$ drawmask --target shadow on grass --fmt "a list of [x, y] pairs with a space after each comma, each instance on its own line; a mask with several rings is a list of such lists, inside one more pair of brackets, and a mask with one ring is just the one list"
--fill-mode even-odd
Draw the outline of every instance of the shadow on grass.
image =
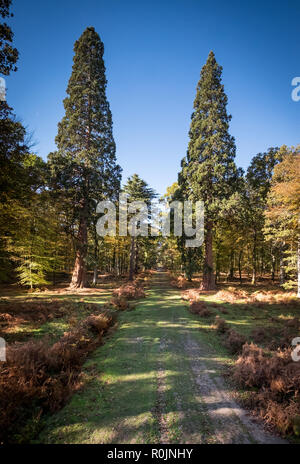
[[[184, 349], [183, 344], [187, 336], [198, 337], [200, 333], [197, 317], [186, 311], [185, 305], [181, 302], [178, 291], [166, 286], [157, 285], [154, 278], [153, 285], [147, 293], [147, 299], [139, 302], [134, 311], [123, 313], [120, 317], [120, 327], [106, 342], [104, 346], [97, 350], [85, 365], [85, 387], [74, 396], [64, 409], [48, 419], [38, 441], [44, 443], [114, 443], [147, 442], [158, 443], [160, 439], [159, 422], [157, 415], [157, 375], [159, 362], [163, 364], [166, 375], [166, 412], [174, 417], [175, 424], [177, 415], [184, 415], [184, 410], [189, 410], [189, 417], [194, 414], [194, 420], [199, 436], [202, 428], [209, 429], [209, 425], [203, 410], [203, 402], [195, 393], [194, 383], [189, 366], [191, 360]], [[213, 349], [209, 350], [208, 345], [208, 351], [203, 358], [199, 354], [199, 360], [203, 360], [218, 370], [223, 366], [223, 358], [218, 359]], [[166, 341], [167, 347], [161, 347], [162, 339]], [[191, 426], [186, 417], [186, 427]]]

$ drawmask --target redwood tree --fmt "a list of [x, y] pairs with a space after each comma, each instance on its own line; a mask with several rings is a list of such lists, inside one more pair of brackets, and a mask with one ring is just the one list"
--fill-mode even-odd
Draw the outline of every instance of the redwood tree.
[[179, 176], [179, 181], [184, 187], [186, 197], [193, 201], [202, 200], [205, 206], [205, 232], [203, 277], [202, 288], [206, 290], [213, 289], [215, 285], [213, 254], [213, 231], [222, 203], [227, 198], [232, 194], [238, 175], [234, 160], [236, 151], [234, 138], [229, 133], [229, 124], [231, 117], [227, 112], [227, 98], [221, 80], [222, 67], [217, 64], [213, 51], [211, 51], [205, 64], [201, 71], [201, 75], [197, 88], [189, 135], [190, 139], [186, 156], [182, 162], [182, 170]]
[[118, 192], [120, 183], [120, 167], [116, 164], [115, 145], [112, 130], [112, 118], [110, 108], [106, 96], [106, 86], [105, 67], [103, 59], [104, 47], [100, 38], [93, 27], [88, 27], [75, 44], [72, 73], [67, 88], [67, 96], [64, 101], [65, 114], [58, 126], [58, 133], [56, 139], [58, 150], [49, 155], [49, 164], [51, 168], [53, 185], [54, 190], [65, 199], [65, 206], [72, 209], [74, 224], [75, 261], [71, 283], [71, 287], [76, 288], [86, 286], [86, 264], [88, 240], [88, 231], [95, 208], [95, 200], [99, 201], [106, 197], [111, 198]]

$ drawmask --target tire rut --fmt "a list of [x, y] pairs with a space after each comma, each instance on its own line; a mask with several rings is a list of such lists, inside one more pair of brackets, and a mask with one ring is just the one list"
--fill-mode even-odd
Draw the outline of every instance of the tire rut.
[[[249, 444], [253, 443], [276, 444], [288, 443], [279, 437], [270, 433], [264, 429], [263, 425], [254, 420], [235, 400], [228, 388], [224, 378], [219, 372], [219, 366], [210, 347], [194, 338], [190, 329], [183, 321], [175, 316], [173, 321], [178, 327], [178, 338], [170, 340], [166, 343], [162, 337], [160, 345], [160, 351], [167, 349], [173, 352], [185, 353], [186, 363], [184, 370], [191, 376], [191, 387], [194, 391], [194, 397], [198, 402], [194, 406], [194, 410], [183, 406], [184, 401], [175, 387], [173, 394], [176, 400], [179, 423], [182, 437], [189, 443]], [[165, 407], [164, 396], [166, 378], [164, 369], [160, 360], [158, 367], [158, 397], [159, 411], [158, 415], [160, 427], [161, 443], [168, 443], [168, 427], [163, 412]], [[167, 275], [156, 275], [153, 283], [160, 291], [160, 304], [165, 302], [164, 290], [170, 291]], [[205, 423], [207, 417], [211, 425], [205, 429], [204, 433], [195, 429], [198, 425], [195, 419], [195, 408], [202, 417]], [[171, 310], [172, 303], [166, 310]]]
[[169, 444], [168, 426], [166, 414], [166, 404], [165, 399], [166, 381], [165, 383], [166, 374], [160, 357], [166, 346], [164, 338], [160, 339], [159, 352], [159, 358], [157, 368], [157, 395], [156, 402], [154, 410], [154, 415], [156, 419], [158, 424], [159, 434], [159, 443], [164, 444]]
[[279, 444], [286, 443], [279, 437], [273, 436], [264, 430], [262, 426], [249, 417], [246, 411], [239, 406], [233, 398], [228, 390], [222, 377], [217, 373], [217, 369], [212, 365], [211, 360], [209, 364], [204, 361], [206, 357], [210, 356], [205, 346], [200, 346], [198, 342], [195, 342], [188, 333], [184, 343], [184, 348], [190, 363], [195, 380], [197, 391], [205, 404], [214, 428], [214, 442], [222, 444], [248, 444], [252, 443]]

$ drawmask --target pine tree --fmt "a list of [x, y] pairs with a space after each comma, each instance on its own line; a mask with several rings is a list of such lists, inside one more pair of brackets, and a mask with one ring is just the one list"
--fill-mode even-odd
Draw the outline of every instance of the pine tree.
[[179, 184], [184, 185], [185, 194], [187, 198], [193, 201], [202, 200], [205, 206], [205, 228], [203, 277], [202, 288], [206, 290], [213, 289], [215, 285], [213, 255], [213, 233], [214, 225], [221, 207], [222, 202], [232, 194], [238, 174], [234, 161], [235, 155], [235, 140], [229, 133], [229, 124], [231, 116], [226, 113], [227, 99], [221, 80], [222, 67], [217, 64], [213, 51], [211, 51], [205, 64], [201, 71], [201, 75], [197, 88], [189, 135], [190, 139], [188, 147], [187, 155], [182, 162], [182, 170], [179, 176]]
[[[132, 175], [134, 176], [129, 177], [123, 189], [128, 196], [129, 203], [135, 201], [144, 201], [148, 206], [151, 201], [156, 195], [153, 189], [149, 187], [147, 183], [136, 174]], [[134, 273], [138, 268], [138, 243], [135, 236], [132, 234], [131, 239], [130, 255], [129, 276], [129, 280], [133, 280]]]
[[76, 288], [86, 286], [86, 263], [88, 240], [88, 228], [90, 224], [92, 211], [95, 207], [94, 200], [99, 201], [106, 197], [114, 198], [119, 189], [121, 172], [120, 167], [116, 164], [115, 145], [112, 130], [112, 116], [106, 96], [106, 86], [105, 67], [103, 59], [104, 47], [99, 36], [92, 27], [88, 27], [75, 44], [72, 73], [67, 88], [67, 97], [64, 101], [65, 115], [58, 125], [58, 133], [56, 140], [58, 151], [49, 155], [49, 163], [51, 168], [55, 189], [65, 196], [67, 203], [71, 205], [77, 225], [75, 238], [76, 256], [72, 278], [71, 287]]

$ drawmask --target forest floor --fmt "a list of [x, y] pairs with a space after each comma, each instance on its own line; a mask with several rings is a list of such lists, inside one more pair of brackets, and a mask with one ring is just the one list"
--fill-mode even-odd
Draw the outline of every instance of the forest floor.
[[[220, 338], [214, 334], [209, 320], [205, 322], [196, 315], [189, 312], [179, 290], [171, 287], [167, 273], [154, 273], [145, 298], [130, 310], [120, 313], [118, 329], [106, 338], [106, 343], [95, 351], [84, 365], [84, 380], [82, 389], [74, 394], [68, 404], [58, 412], [45, 420], [43, 430], [35, 442], [42, 443], [241, 443], [284, 443], [281, 438], [267, 430], [235, 401], [239, 392], [226, 381], [226, 372], [236, 359], [224, 348]], [[237, 316], [228, 314], [226, 319], [231, 323], [248, 329], [251, 313]], [[212, 309], [217, 314], [219, 310]]]
[[76, 323], [88, 316], [92, 311], [94, 303], [98, 306], [103, 305], [112, 297], [113, 291], [124, 281], [103, 275], [100, 281], [101, 288], [91, 288], [75, 290], [71, 290], [63, 284], [39, 292], [35, 291], [31, 293], [12, 286], [1, 286], [0, 291], [0, 336], [4, 338], [7, 343], [20, 342], [25, 342], [31, 340], [41, 339], [47, 336], [53, 343], [57, 340], [67, 331], [76, 325]]

